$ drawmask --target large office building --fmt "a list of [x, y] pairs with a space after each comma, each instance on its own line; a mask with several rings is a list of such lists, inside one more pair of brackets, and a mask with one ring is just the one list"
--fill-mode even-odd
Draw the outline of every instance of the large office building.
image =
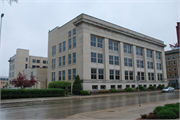
[[11, 88], [11, 81], [15, 79], [16, 78], [17, 78], [19, 72], [24, 73], [24, 70], [28, 68], [46, 68], [47, 70], [48, 62], [46, 57], [44, 57], [30, 56], [29, 54], [29, 50], [21, 49], [17, 49], [16, 52], [16, 54], [9, 59], [9, 81], [10, 85], [9, 85]]
[[55, 81], [63, 80], [68, 81], [74, 81], [75, 76], [78, 74], [82, 82], [83, 89], [91, 91], [92, 90], [98, 90], [114, 88], [117, 89], [123, 89], [127, 87], [136, 88], [137, 86], [137, 79], [136, 75], [140, 79], [139, 84], [145, 86], [145, 87], [162, 85], [166, 86], [168, 84], [166, 75], [166, 71], [164, 47], [166, 46], [163, 41], [150, 37], [128, 29], [122, 27], [85, 14], [81, 14], [67, 23], [60, 27], [57, 27], [50, 31], [49, 30], [48, 47], [48, 83]]
[[4, 89], [7, 82], [8, 84], [8, 77], [0, 77], [0, 83], [1, 81], [0, 86], [1, 90], [3, 87]]

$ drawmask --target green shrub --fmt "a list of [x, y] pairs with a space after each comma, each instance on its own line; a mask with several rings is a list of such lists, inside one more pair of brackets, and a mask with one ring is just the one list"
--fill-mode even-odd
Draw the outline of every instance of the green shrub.
[[57, 88], [66, 89], [66, 87], [70, 87], [71, 86], [71, 82], [67, 81], [56, 81], [49, 83], [48, 88]]
[[157, 113], [168, 108], [164, 107], [165, 106], [157, 106], [154, 110], [154, 111], [152, 112]]
[[177, 105], [173, 103], [171, 104], [166, 104], [163, 106], [168, 107], [176, 107]]
[[179, 108], [179, 103], [176, 103], [176, 107]]
[[88, 90], [81, 90], [80, 93], [82, 95], [89, 95], [90, 94]]
[[[140, 91], [146, 90], [145, 87], [144, 87], [141, 85], [139, 85], [139, 90], [142, 90]], [[138, 89], [138, 87], [135, 88]]]
[[155, 90], [155, 87], [153, 86], [149, 86], [148, 89]]
[[117, 90], [112, 88], [113, 89], [108, 89], [112, 92], [117, 92]]
[[178, 117], [177, 114], [170, 110], [166, 109], [164, 110], [163, 110], [157, 113], [158, 118], [163, 119], [176, 119]]
[[126, 88], [124, 89], [128, 92], [132, 92], [134, 90], [131, 88]]
[[175, 114], [176, 112], [176, 114], [179, 118], [179, 108], [173, 107], [168, 107], [167, 109], [174, 112]]
[[73, 89], [73, 94], [80, 94], [80, 92], [82, 89], [82, 87], [79, 75], [78, 74], [75, 78], [75, 80], [73, 84], [73, 88], [72, 91]]
[[165, 87], [162, 85], [157, 85], [159, 86], [155, 89], [161, 89], [161, 90]]
[[65, 91], [62, 89], [1, 89], [1, 99], [5, 99], [20, 98], [28, 98], [43, 97], [58, 97], [63, 96], [65, 95]]
[[108, 90], [102, 90], [98, 91], [98, 93], [110, 93], [112, 91]]

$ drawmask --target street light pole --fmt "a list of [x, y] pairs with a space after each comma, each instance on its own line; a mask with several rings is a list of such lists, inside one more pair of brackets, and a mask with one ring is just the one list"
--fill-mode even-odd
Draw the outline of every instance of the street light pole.
[[2, 19], [4, 16], [3, 12], [1, 15], [1, 19], [0, 30], [0, 44], [1, 42], [1, 35], [2, 23]]

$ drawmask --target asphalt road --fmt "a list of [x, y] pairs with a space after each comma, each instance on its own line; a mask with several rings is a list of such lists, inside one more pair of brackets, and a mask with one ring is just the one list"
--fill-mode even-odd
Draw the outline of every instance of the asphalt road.
[[[137, 104], [139, 103], [137, 95], [127, 95], [123, 96], [116, 96], [110, 97], [104, 98], [106, 97], [100, 98], [94, 98], [78, 100], [66, 100], [62, 101], [42, 102], [21, 103], [9, 104], [2, 104], [1, 106], [1, 110], [0, 115], [1, 119], [56, 119], [65, 118], [67, 117], [78, 113], [87, 112], [99, 110], [107, 109], [119, 107], [132, 105]], [[141, 103], [145, 103], [158, 101], [174, 99], [175, 98], [179, 98], [179, 92], [175, 92], [173, 93], [153, 93], [141, 94], [140, 99]]]

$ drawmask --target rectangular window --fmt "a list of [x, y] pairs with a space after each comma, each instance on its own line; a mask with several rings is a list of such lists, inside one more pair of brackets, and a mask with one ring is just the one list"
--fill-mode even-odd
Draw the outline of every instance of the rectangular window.
[[55, 59], [53, 59], [52, 62], [52, 68], [55, 68]]
[[127, 45], [127, 52], [131, 54], [131, 46], [129, 45]]
[[111, 85], [111, 89], [115, 89], [115, 85]]
[[173, 65], [176, 65], [176, 61], [173, 61]]
[[175, 55], [173, 55], [173, 59], [175, 59]]
[[106, 86], [105, 85], [101, 85], [101, 89], [106, 89]]
[[170, 60], [170, 56], [168, 56], [167, 59]]
[[65, 70], [61, 72], [63, 72], [63, 80], [65, 80]]
[[132, 67], [132, 59], [128, 58], [130, 59], [128, 59], [129, 65], [130, 66]]
[[25, 64], [25, 70], [27, 68], [27, 64]]
[[161, 70], [161, 63], [157, 63], [157, 69], [160, 70]]
[[162, 74], [161, 73], [157, 73], [158, 79], [158, 80], [162, 80]]
[[73, 40], [73, 48], [76, 47], [76, 37], [74, 37]]
[[64, 40], [63, 45], [63, 51], [67, 50], [66, 49], [66, 42]]
[[68, 37], [71, 37], [71, 31], [68, 32]]
[[65, 56], [63, 56], [63, 66], [65, 66]]
[[69, 46], [68, 44], [70, 50], [71, 48], [71, 39], [69, 39]]
[[148, 69], [153, 69], [153, 62], [149, 62], [148, 60], [147, 64], [148, 62]]
[[53, 46], [52, 49], [52, 55], [55, 55], [56, 53], [56, 46]]
[[59, 57], [59, 67], [61, 67], [61, 57]]
[[141, 80], [144, 80], [144, 72], [141, 72]]
[[47, 66], [43, 66], [43, 68], [47, 68]]
[[174, 73], [174, 77], [177, 77], [177, 73]]
[[98, 72], [99, 75], [99, 79], [104, 79], [104, 78], [103, 75], [104, 77], [104, 73], [103, 69], [99, 69]]
[[153, 58], [152, 57], [152, 51], [151, 50], [147, 50], [147, 57]]
[[109, 41], [109, 49], [112, 50], [113, 50], [113, 42], [111, 41]]
[[71, 64], [71, 54], [69, 54], [68, 57], [68, 64]]
[[28, 61], [28, 58], [26, 58], [26, 61]]
[[160, 54], [159, 52], [156, 52], [156, 59], [161, 59]]
[[40, 63], [40, 60], [37, 60], [37, 63]]
[[143, 55], [142, 52], [142, 48], [136, 47], [136, 55], [138, 55], [142, 56]]
[[117, 85], [118, 89], [122, 89], [122, 85], [118, 85], [118, 87]]
[[71, 69], [69, 69], [68, 72], [68, 80], [71, 80]]
[[91, 69], [91, 79], [96, 79], [97, 73], [96, 69]]
[[73, 35], [77, 34], [76, 33], [76, 28], [74, 28], [73, 31]]
[[103, 63], [103, 54], [98, 53], [98, 63]]
[[102, 48], [102, 39], [101, 38], [97, 38], [97, 47]]
[[73, 69], [73, 79], [75, 79], [76, 75], [76, 69]]
[[133, 71], [129, 71], [129, 74], [130, 80], [133, 80]]
[[98, 85], [92, 85], [92, 89], [96, 89], [97, 90], [98, 89]]
[[137, 60], [137, 67], [142, 68], [143, 68], [143, 61], [141, 60]]
[[115, 61], [115, 65], [119, 65], [119, 57], [118, 56], [114, 56]]
[[154, 80], [154, 73], [151, 73], [151, 79]]
[[96, 53], [92, 52], [91, 53], [91, 62], [97, 63], [96, 62]]
[[59, 46], [59, 53], [63, 52], [62, 51], [62, 43], [60, 43]]
[[169, 62], [168, 60], [168, 66], [172, 65], [171, 64], [170, 60]]
[[52, 81], [55, 81], [55, 72], [52, 72]]
[[151, 80], [151, 73], [148, 73], [148, 79]]
[[176, 67], [174, 67], [174, 71], [176, 71]]
[[128, 66], [128, 58], [124, 58], [124, 66]]
[[118, 43], [116, 42], [114, 42], [114, 51], [118, 51]]
[[128, 80], [129, 79], [128, 72], [129, 71], [125, 71], [125, 80]]
[[169, 73], [171, 70], [171, 68], [168, 68]]
[[114, 81], [114, 70], [110, 70], [110, 79], [113, 79]]
[[61, 80], [61, 71], [59, 71], [59, 80]]
[[97, 47], [96, 46], [96, 37], [92, 36], [91, 37], [91, 46]]
[[73, 53], [73, 63], [76, 63], [76, 53]]
[[31, 61], [34, 63], [36, 63], [36, 60], [34, 59]]
[[46, 64], [46, 60], [43, 60], [43, 64]]
[[115, 79], [118, 80], [120, 79], [120, 72], [121, 71], [117, 70], [115, 72]]
[[113, 56], [111, 55], [109, 55], [109, 64], [113, 64]]

